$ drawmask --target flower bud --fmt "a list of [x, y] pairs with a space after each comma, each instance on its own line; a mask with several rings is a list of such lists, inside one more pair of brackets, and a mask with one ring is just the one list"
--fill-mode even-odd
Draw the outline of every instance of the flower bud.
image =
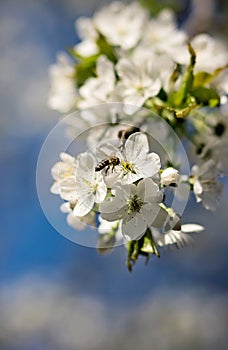
[[178, 181], [180, 177], [178, 170], [175, 169], [171, 167], [169, 167], [162, 172], [161, 177], [161, 183], [164, 187], [165, 186], [175, 185]]

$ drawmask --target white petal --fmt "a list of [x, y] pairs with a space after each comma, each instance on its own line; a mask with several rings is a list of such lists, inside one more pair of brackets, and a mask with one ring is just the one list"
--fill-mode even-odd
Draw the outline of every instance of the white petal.
[[183, 233], [200, 232], [204, 230], [204, 227], [200, 225], [196, 224], [184, 224], [181, 226], [181, 230]]
[[115, 80], [114, 67], [112, 62], [108, 60], [106, 56], [102, 55], [103, 56], [100, 56], [97, 62], [97, 68], [96, 66], [97, 75], [106, 80], [107, 80], [113, 84]]
[[140, 107], [142, 107], [147, 98], [139, 94], [136, 94], [135, 92], [135, 94], [131, 96], [127, 96], [123, 98], [124, 100], [124, 110], [126, 114], [131, 115], [135, 113], [139, 110]]
[[[162, 228], [166, 225], [169, 218], [169, 216], [166, 210], [161, 207], [160, 208], [157, 215], [153, 221], [151, 225], [156, 228]], [[153, 231], [154, 233], [154, 228]]]
[[200, 202], [201, 200], [201, 198], [199, 197], [202, 193], [203, 192], [203, 188], [199, 181], [197, 180], [195, 180], [194, 185], [193, 187], [195, 196], [196, 196], [197, 202]]
[[127, 206], [123, 207], [118, 210], [114, 210], [111, 212], [105, 213], [107, 212], [102, 212], [100, 208], [99, 209], [101, 217], [105, 220], [113, 222], [114, 221], [120, 220], [124, 217], [126, 216], [127, 210]]
[[96, 190], [95, 202], [97, 203], [101, 203], [105, 198], [107, 193], [107, 189], [106, 185], [103, 180], [103, 177], [101, 181], [100, 179], [98, 186]]
[[160, 90], [162, 85], [160, 79], [155, 79], [157, 80], [152, 81], [149, 89], [144, 92], [146, 99], [148, 99], [148, 98], [156, 96], [158, 94]]
[[79, 169], [81, 174], [83, 173], [88, 174], [88, 173], [92, 174], [95, 172], [96, 160], [92, 154], [87, 152], [80, 154], [78, 160], [78, 169]]
[[144, 205], [143, 205], [140, 211], [140, 213], [144, 219], [145, 222], [147, 222], [147, 225], [150, 226], [158, 227], [160, 228], [164, 226], [167, 219], [167, 217], [162, 209], [158, 204], [154, 203], [149, 203]]
[[74, 50], [80, 55], [84, 57], [87, 57], [92, 56], [99, 53], [99, 51], [98, 47], [94, 41], [90, 40], [85, 40], [74, 46]]
[[122, 155], [118, 148], [113, 145], [110, 143], [100, 143], [96, 150], [96, 154], [99, 159], [99, 160], [108, 159], [110, 157], [115, 156], [121, 159]]
[[76, 201], [77, 199], [76, 182], [74, 177], [69, 177], [59, 183], [59, 195], [65, 200], [72, 202]]
[[50, 191], [51, 193], [55, 194], [59, 194], [60, 192], [60, 187], [59, 182], [53, 182], [55, 183], [51, 186]]
[[60, 158], [63, 162], [73, 164], [75, 163], [76, 159], [70, 155], [64, 152], [63, 152], [61, 153], [60, 154]]
[[145, 158], [145, 154], [149, 151], [149, 146], [147, 137], [145, 134], [138, 132], [133, 134], [127, 139], [125, 146], [125, 150], [127, 159], [133, 162], [141, 158]]
[[176, 244], [178, 248], [181, 248], [192, 244], [192, 238], [186, 234], [185, 234], [180, 231], [176, 231], [172, 230], [167, 233], [161, 235], [157, 242], [158, 245], [160, 246], [171, 245]]
[[130, 83], [134, 82], [137, 75], [137, 73], [136, 75], [137, 69], [131, 61], [127, 59], [123, 58], [124, 59], [120, 59], [117, 65], [117, 72], [120, 78], [121, 78], [128, 81]]
[[155, 153], [150, 153], [149, 155], [148, 153], [146, 160], [145, 159], [145, 163], [142, 167], [142, 170], [141, 170], [144, 175], [148, 177], [156, 175], [159, 171], [161, 167], [161, 164], [159, 155]]
[[67, 221], [68, 225], [74, 228], [75, 229], [79, 230], [83, 230], [86, 228], [87, 224], [84, 222], [79, 219], [81, 218], [74, 216], [72, 213], [67, 216]]
[[[148, 202], [152, 202], [161, 203], [163, 199], [163, 194], [159, 189], [158, 185], [151, 179], [149, 178], [147, 178], [143, 180], [139, 182], [138, 187], [139, 185], [139, 189], [138, 189], [140, 192], [143, 191], [143, 184], [144, 183], [145, 188], [144, 191], [144, 201]], [[144, 182], [142, 183], [141, 183], [142, 181]], [[143, 195], [143, 192], [142, 193]]]
[[145, 219], [138, 213], [135, 215], [130, 215], [123, 219], [122, 226], [122, 232], [125, 237], [131, 240], [136, 240], [140, 239], [145, 232], [147, 228], [147, 223]]
[[63, 203], [60, 207], [60, 210], [64, 213], [68, 213], [72, 212], [71, 208], [70, 207], [70, 203], [68, 202]]
[[79, 217], [87, 215], [92, 209], [94, 204], [94, 195], [92, 194], [90, 195], [89, 195], [82, 200], [82, 199], [79, 200], [75, 207], [73, 211], [73, 213], [75, 216], [79, 216]]

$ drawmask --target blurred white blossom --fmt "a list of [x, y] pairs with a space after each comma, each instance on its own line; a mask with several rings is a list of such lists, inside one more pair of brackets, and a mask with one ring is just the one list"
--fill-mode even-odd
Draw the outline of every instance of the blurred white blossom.
[[74, 67], [72, 63], [69, 59], [67, 55], [62, 53], [57, 56], [57, 63], [50, 66], [49, 71], [51, 86], [49, 94], [48, 102], [48, 106], [52, 109], [56, 110], [62, 113], [66, 113], [70, 111], [76, 104], [78, 93], [75, 80], [74, 79]]
[[153, 232], [154, 237], [158, 245], [162, 247], [171, 245], [175, 245], [179, 248], [183, 248], [184, 247], [192, 244], [193, 243], [193, 239], [192, 238], [189, 234], [202, 232], [204, 229], [204, 227], [200, 225], [196, 224], [182, 224], [180, 230], [176, 230], [175, 228], [163, 234], [159, 234], [154, 231]]
[[63, 199], [72, 202], [76, 202], [77, 200], [76, 185], [76, 176], [77, 162], [75, 158], [66, 153], [61, 153], [60, 156], [61, 162], [56, 163], [53, 167], [51, 173], [52, 171], [52, 177], [53, 177], [55, 181], [51, 188], [51, 192], [55, 194], [59, 194]]
[[142, 8], [138, 3], [134, 2], [126, 6], [124, 3], [116, 1], [105, 7], [95, 14], [94, 18], [94, 22], [95, 26], [98, 30], [111, 44], [115, 46], [119, 46], [125, 50], [133, 48], [136, 45], [143, 35], [144, 28], [147, 21], [148, 16], [147, 11]]
[[85, 83], [79, 90], [79, 93], [81, 98], [78, 103], [78, 108], [83, 109], [96, 105], [107, 102], [111, 102], [112, 96], [114, 94], [115, 82], [116, 81], [113, 63], [106, 58], [106, 56], [100, 56], [97, 62], [96, 70], [97, 78], [89, 78]]
[[218, 169], [217, 171], [216, 165], [213, 160], [209, 160], [200, 166], [195, 165], [192, 169], [192, 173], [194, 180], [193, 190], [196, 197], [197, 202], [202, 202], [205, 208], [211, 210], [216, 210], [217, 206], [218, 206], [220, 197], [221, 197], [223, 185], [217, 181]]

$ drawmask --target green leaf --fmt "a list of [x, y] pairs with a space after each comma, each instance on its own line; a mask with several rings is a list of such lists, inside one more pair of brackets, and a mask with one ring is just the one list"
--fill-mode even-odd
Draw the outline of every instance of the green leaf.
[[118, 62], [117, 61], [117, 58], [115, 54], [113, 46], [110, 45], [105, 38], [105, 37], [100, 34], [97, 40], [96, 39], [96, 43], [99, 49], [100, 53], [101, 54], [105, 55], [110, 60], [114, 63]]
[[185, 9], [184, 2], [179, 1], [167, 0], [139, 0], [139, 1], [142, 5], [144, 7], [148, 10], [149, 10], [152, 15], [156, 15], [162, 10], [167, 7], [175, 12], [181, 12]]
[[182, 80], [181, 85], [179, 90], [170, 95], [169, 102], [172, 108], [173, 107], [178, 107], [180, 108], [185, 106], [185, 104], [193, 85], [193, 78], [194, 78], [193, 74], [194, 68], [196, 61], [196, 54], [193, 48], [189, 42], [188, 47], [188, 48], [190, 55], [190, 63], [187, 69], [182, 78]]
[[204, 105], [204, 106], [208, 106], [212, 108], [219, 106], [220, 102], [220, 98], [218, 94], [214, 89], [210, 88], [203, 87], [199, 87], [192, 90], [192, 94], [195, 98], [198, 103]]
[[83, 59], [82, 61], [75, 66], [75, 78], [79, 87], [83, 85], [86, 80], [91, 77], [95, 77], [96, 75], [96, 64], [98, 56], [99, 55], [95, 55]]
[[194, 81], [193, 88], [201, 87], [209, 84], [225, 70], [228, 68], [228, 64], [227, 64], [222, 67], [217, 68], [213, 73], [204, 72], [198, 72], [198, 73], [194, 75]]
[[210, 83], [213, 78], [213, 75], [207, 72], [200, 72], [194, 75], [194, 81], [193, 88], [196, 88], [201, 87]]

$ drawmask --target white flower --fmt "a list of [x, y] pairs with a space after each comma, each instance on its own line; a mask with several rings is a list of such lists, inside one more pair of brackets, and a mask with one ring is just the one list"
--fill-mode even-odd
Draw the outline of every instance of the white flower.
[[141, 65], [141, 66], [145, 66], [149, 65], [151, 73], [152, 72], [154, 72], [154, 76], [158, 77], [164, 90], [168, 92], [170, 88], [170, 78], [175, 68], [175, 63], [173, 59], [169, 57], [166, 53], [160, 54], [154, 52], [152, 51], [150, 46], [148, 46], [138, 45], [132, 54], [131, 57], [132, 60], [137, 67], [139, 61]]
[[79, 155], [78, 160], [78, 169], [76, 175], [76, 189], [77, 197], [78, 201], [72, 213], [76, 216], [84, 216], [90, 212], [93, 209], [94, 203], [99, 203], [103, 201], [106, 196], [107, 189], [101, 174], [95, 172], [95, 167], [97, 163], [93, 155], [86, 152]]
[[76, 182], [77, 160], [73, 157], [66, 153], [61, 153], [60, 156], [61, 162], [56, 163], [51, 170], [52, 176], [53, 177], [55, 181], [50, 190], [54, 194], [59, 194], [62, 199], [72, 202], [74, 202], [77, 200], [76, 187]]
[[160, 213], [164, 211], [159, 205], [163, 199], [163, 194], [159, 191], [159, 187], [154, 183], [152, 179], [144, 179], [139, 182], [137, 186], [133, 184], [129, 185], [123, 185], [119, 184], [115, 189], [115, 197], [105, 199], [100, 205], [99, 208], [102, 218], [108, 221], [122, 220], [121, 227], [122, 234], [127, 238], [132, 239], [140, 239], [145, 232], [148, 226], [151, 226], [156, 219], [156, 225], [160, 224], [161, 228], [164, 224], [163, 219], [164, 219], [163, 215], [160, 223], [158, 222]]
[[74, 76], [75, 69], [68, 57], [68, 56], [62, 53], [57, 56], [57, 63], [50, 66], [49, 70], [49, 74], [51, 85], [48, 101], [48, 106], [52, 109], [56, 110], [62, 113], [68, 112], [75, 106], [78, 94], [77, 90], [76, 83]]
[[177, 29], [176, 20], [173, 12], [167, 9], [163, 9], [156, 18], [152, 18], [149, 22], [145, 30], [141, 45], [148, 48], [155, 53], [160, 54], [165, 54], [170, 57], [176, 62], [180, 63], [177, 57], [181, 56], [181, 52], [187, 40], [187, 35], [182, 31]]
[[212, 73], [216, 70], [214, 69], [220, 68], [224, 66], [228, 63], [228, 52], [225, 46], [222, 42], [217, 39], [215, 39], [209, 35], [205, 34], [200, 34], [195, 36], [191, 42], [193, 47], [196, 52], [196, 57], [197, 57], [196, 61], [195, 72], [204, 71]]
[[106, 102], [111, 102], [112, 95], [114, 94], [115, 83], [116, 79], [115, 76], [113, 63], [106, 58], [106, 56], [100, 56], [97, 61], [96, 71], [97, 77], [87, 79], [83, 86], [79, 89], [79, 93], [81, 98], [78, 103], [78, 108], [83, 109], [96, 105]]
[[185, 225], [181, 225], [181, 230], [171, 230], [163, 234], [159, 234], [157, 231], [153, 230], [153, 237], [158, 245], [159, 246], [164, 247], [162, 246], [173, 245], [175, 244], [178, 248], [182, 248], [184, 247], [192, 244], [192, 237], [188, 235], [190, 234], [188, 233], [196, 233], [200, 232], [204, 230], [204, 227], [200, 225], [196, 224], [183, 224]]
[[[138, 110], [145, 102], [148, 98], [156, 96], [159, 92], [161, 88], [161, 82], [158, 76], [158, 72], [154, 65], [149, 61], [144, 63], [142, 66], [140, 61], [138, 66], [134, 62], [126, 58], [122, 58], [124, 59], [120, 59], [117, 65], [117, 71], [120, 81], [117, 85], [117, 88], [123, 100], [126, 105], [125, 109], [127, 113], [132, 114]], [[131, 105], [129, 110], [127, 104]], [[131, 109], [133, 105], [137, 108]]]
[[91, 56], [96, 54], [100, 51], [99, 50], [96, 44], [96, 40], [98, 36], [98, 34], [94, 26], [93, 21], [92, 19], [84, 17], [80, 17], [75, 23], [76, 31], [81, 39], [83, 39], [80, 43], [75, 46], [74, 49], [78, 54], [84, 57], [85, 57]]
[[[97, 154], [104, 158], [104, 154], [107, 159], [113, 156], [119, 158], [120, 163], [113, 169], [107, 173], [108, 176], [106, 180], [109, 184], [113, 185], [118, 179], [122, 183], [130, 184], [139, 180], [139, 179], [151, 177], [157, 175], [161, 167], [160, 158], [156, 153], [149, 153], [149, 146], [147, 136], [142, 133], [138, 132], [133, 134], [127, 139], [122, 152], [116, 147], [109, 143], [101, 144], [97, 149]], [[109, 176], [112, 179], [108, 179]]]
[[215, 180], [217, 176], [218, 172], [215, 162], [213, 160], [209, 160], [200, 166], [195, 165], [192, 169], [192, 174], [194, 183], [193, 186], [194, 193], [196, 197], [197, 202], [202, 202], [204, 207], [209, 210], [216, 210], [221, 196], [223, 185]]
[[100, 10], [94, 17], [94, 24], [97, 29], [111, 44], [115, 46], [119, 46], [125, 50], [131, 49], [135, 46], [142, 36], [147, 20], [148, 13], [137, 3], [126, 5], [120, 2], [114, 2]]
[[76, 204], [75, 202], [74, 204], [67, 202], [66, 202], [61, 205], [60, 209], [63, 213], [67, 213], [67, 221], [68, 225], [72, 227], [77, 230], [84, 230], [88, 225], [95, 228], [96, 227], [95, 220], [95, 213], [91, 211], [86, 215], [82, 217], [75, 216], [73, 212], [73, 209]]
[[163, 186], [167, 186], [175, 184], [179, 181], [180, 177], [178, 170], [175, 169], [171, 167], [167, 168], [161, 173], [161, 183]]

